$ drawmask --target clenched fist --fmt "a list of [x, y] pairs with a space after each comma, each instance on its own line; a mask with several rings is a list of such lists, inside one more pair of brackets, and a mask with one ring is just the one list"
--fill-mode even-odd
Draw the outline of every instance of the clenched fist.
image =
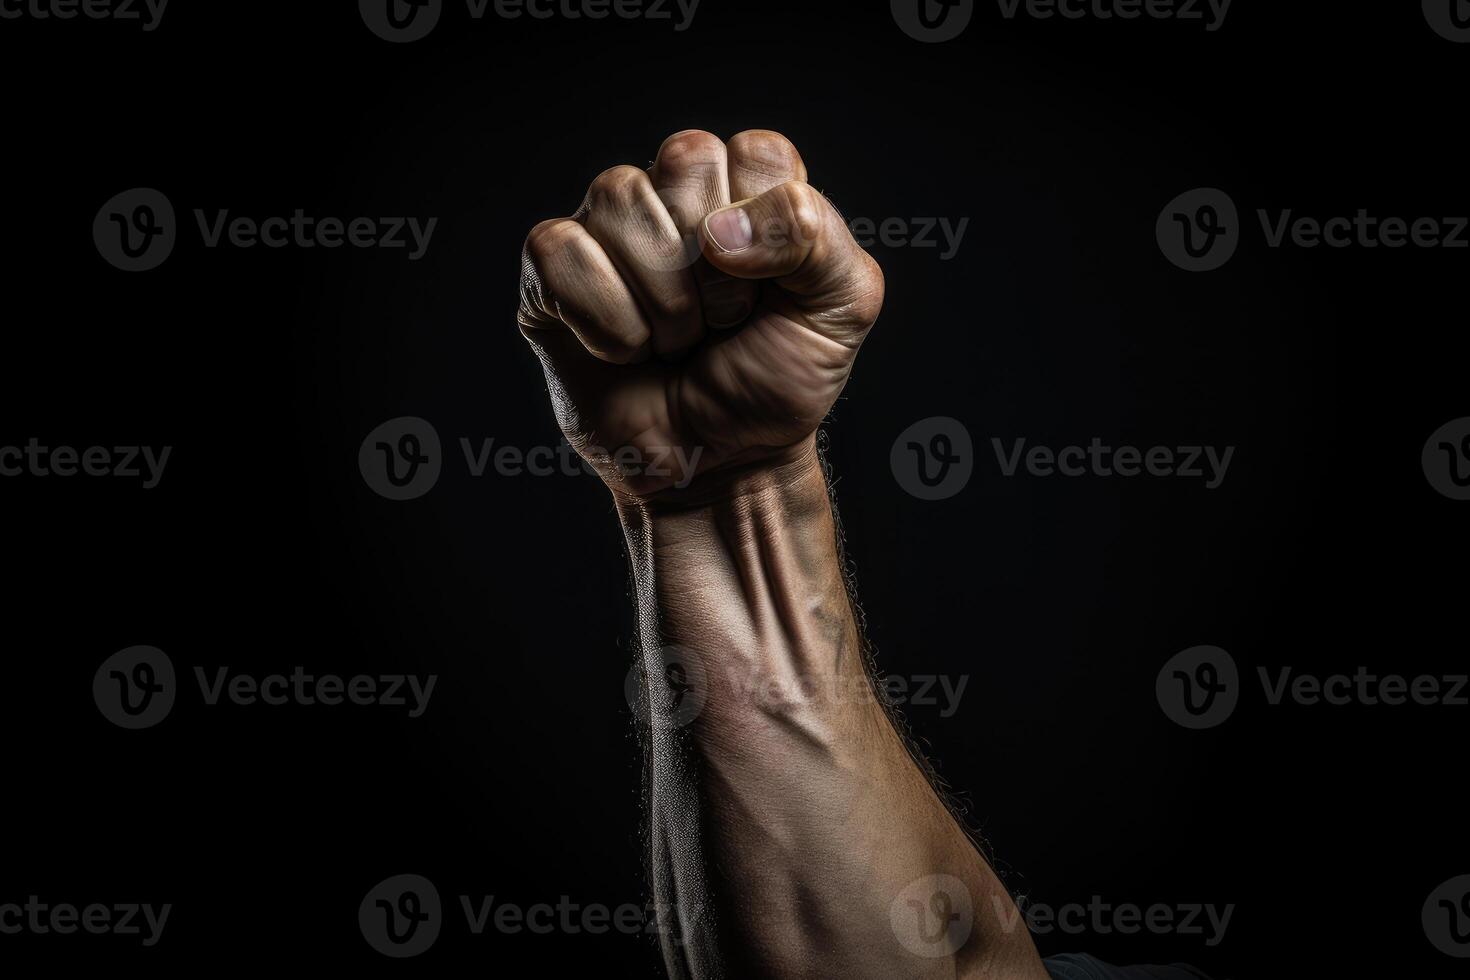
[[835, 208], [809, 184], [802, 159], [790, 141], [771, 131], [747, 131], [725, 142], [706, 132], [686, 131], [668, 138], [650, 169], [616, 166], [596, 178], [575, 216], [538, 223], [525, 242], [518, 320], [543, 364], [559, 424], [568, 439], [617, 494], [637, 501], [690, 485], [718, 486], [719, 476], [755, 464], [778, 463], [804, 451], [847, 380], [858, 348], [879, 314], [884, 280], [876, 262], [857, 245]]

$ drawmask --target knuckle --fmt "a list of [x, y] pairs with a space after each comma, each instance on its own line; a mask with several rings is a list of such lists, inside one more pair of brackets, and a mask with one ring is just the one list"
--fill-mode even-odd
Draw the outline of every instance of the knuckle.
[[643, 170], [629, 165], [620, 165], [604, 171], [593, 181], [590, 194], [594, 207], [600, 202], [626, 205], [641, 196], [648, 182], [647, 176]]
[[793, 244], [809, 246], [819, 241], [824, 229], [829, 206], [823, 196], [808, 184], [798, 181], [790, 181], [780, 187], [784, 223], [788, 226], [786, 231]]
[[536, 266], [541, 267], [573, 246], [581, 230], [580, 224], [570, 219], [560, 218], [541, 222], [534, 226], [528, 235], [525, 245], [525, 253]]
[[660, 167], [675, 171], [687, 170], [703, 165], [715, 164], [723, 160], [726, 152], [724, 142], [709, 132], [698, 130], [686, 130], [668, 137], [660, 148], [657, 158]]
[[772, 176], [790, 176], [802, 172], [801, 157], [793, 143], [782, 134], [768, 130], [748, 130], [735, 135], [729, 142], [729, 154], [744, 169]]
[[876, 261], [865, 253], [859, 252], [860, 258], [837, 279], [837, 294], [843, 301], [818, 315], [830, 324], [857, 330], [850, 339], [860, 343], [863, 334], [878, 320], [884, 302], [885, 286], [883, 274]]

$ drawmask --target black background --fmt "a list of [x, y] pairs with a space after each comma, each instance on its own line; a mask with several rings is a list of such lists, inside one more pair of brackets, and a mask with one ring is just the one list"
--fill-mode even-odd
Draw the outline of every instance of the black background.
[[[1267, 248], [1254, 211], [1412, 217], [1465, 215], [1462, 92], [1470, 50], [1436, 36], [1416, 5], [1236, 4], [1217, 33], [1197, 22], [1006, 20], [984, 2], [959, 40], [923, 45], [898, 30], [886, 3], [702, 3], [689, 31], [665, 22], [471, 19], [453, 2], [428, 39], [394, 46], [370, 34], [353, 4], [174, 4], [155, 32], [109, 21], [0, 20], [7, 181], [5, 350], [0, 445], [171, 445], [174, 453], [157, 489], [118, 479], [5, 477], [4, 849], [0, 901], [174, 903], [158, 946], [119, 936], [0, 936], [0, 964], [95, 962], [209, 971], [297, 964], [360, 971], [659, 977], [654, 945], [640, 935], [468, 935], [456, 896], [611, 905], [642, 902], [638, 750], [623, 690], [632, 627], [621, 538], [607, 495], [592, 477], [470, 477], [457, 440], [530, 447], [557, 442], [540, 371], [513, 323], [520, 243], [535, 220], [570, 213], [597, 172], [620, 162], [647, 165], [663, 138], [683, 128], [781, 130], [802, 149], [813, 181], [851, 217], [969, 217], [961, 250], [874, 247], [890, 283], [885, 312], [828, 427], [842, 516], [880, 665], [892, 674], [969, 676], [958, 712], [911, 706], [908, 719], [991, 842], [1011, 885], [1040, 903], [1234, 903], [1234, 920], [1218, 948], [1196, 936], [1040, 935], [1044, 954], [1084, 949], [1117, 961], [1189, 960], [1225, 978], [1353, 974], [1448, 978], [1464, 970], [1426, 942], [1419, 909], [1433, 887], [1470, 869], [1462, 810], [1465, 707], [1266, 706], [1255, 671], [1464, 673], [1464, 507], [1432, 491], [1418, 461], [1426, 437], [1465, 408], [1464, 251]], [[299, 664], [314, 673], [437, 673], [438, 686], [424, 718], [384, 708], [204, 706], [192, 668], [286, 673]], [[1001, 478], [989, 439], [1084, 445], [1093, 435], [1113, 444], [1237, 446], [1221, 489], [1182, 479]], [[403, 251], [204, 248], [192, 209], [252, 216], [438, 216], [428, 256], [410, 263]], [[443, 936], [422, 958], [396, 964], [371, 951], [356, 927], [357, 903], [378, 880], [406, 871], [430, 877], [451, 909]], [[1229, 649], [1247, 679], [1242, 707], [1220, 728], [1186, 732], [1159, 711], [1153, 682], [1165, 659], [1198, 643]], [[1228, 190], [1248, 227], [1238, 254], [1221, 271], [1190, 275], [1164, 260], [1152, 229], [1166, 201], [1201, 185]], [[173, 713], [154, 729], [124, 732], [101, 717], [88, 692], [101, 660], [134, 643], [163, 648], [186, 681]], [[907, 425], [934, 414], [961, 419], [977, 443], [977, 475], [961, 495], [931, 504], [904, 494], [889, 469], [889, 446]], [[358, 445], [375, 425], [402, 414], [429, 419], [445, 443], [445, 474], [426, 497], [395, 503], [373, 494], [357, 471]], [[104, 200], [139, 185], [167, 193], [180, 217], [180, 244], [160, 269], [128, 275], [101, 259], [89, 229]]]

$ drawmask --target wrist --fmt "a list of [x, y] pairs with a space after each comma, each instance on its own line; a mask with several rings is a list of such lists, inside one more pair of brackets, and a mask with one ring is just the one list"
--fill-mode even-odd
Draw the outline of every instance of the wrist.
[[687, 486], [669, 488], [647, 495], [634, 494], [614, 486], [610, 487], [625, 528], [652, 519], [726, 510], [743, 511], [765, 505], [777, 505], [784, 509], [818, 501], [824, 510], [827, 506], [826, 483], [813, 433], [797, 443], [746, 461], [737, 461], [701, 475]]

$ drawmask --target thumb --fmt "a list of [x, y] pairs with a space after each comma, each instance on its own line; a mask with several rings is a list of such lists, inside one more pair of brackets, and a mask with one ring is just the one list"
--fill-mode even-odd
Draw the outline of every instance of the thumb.
[[799, 313], [806, 314], [807, 324], [827, 334], [833, 327], [866, 329], [876, 320], [884, 297], [884, 277], [876, 262], [856, 242], [835, 208], [822, 194], [803, 181], [789, 181], [753, 198], [710, 213], [703, 221], [700, 235], [703, 254], [716, 268], [738, 279], [773, 279], [787, 294]]

